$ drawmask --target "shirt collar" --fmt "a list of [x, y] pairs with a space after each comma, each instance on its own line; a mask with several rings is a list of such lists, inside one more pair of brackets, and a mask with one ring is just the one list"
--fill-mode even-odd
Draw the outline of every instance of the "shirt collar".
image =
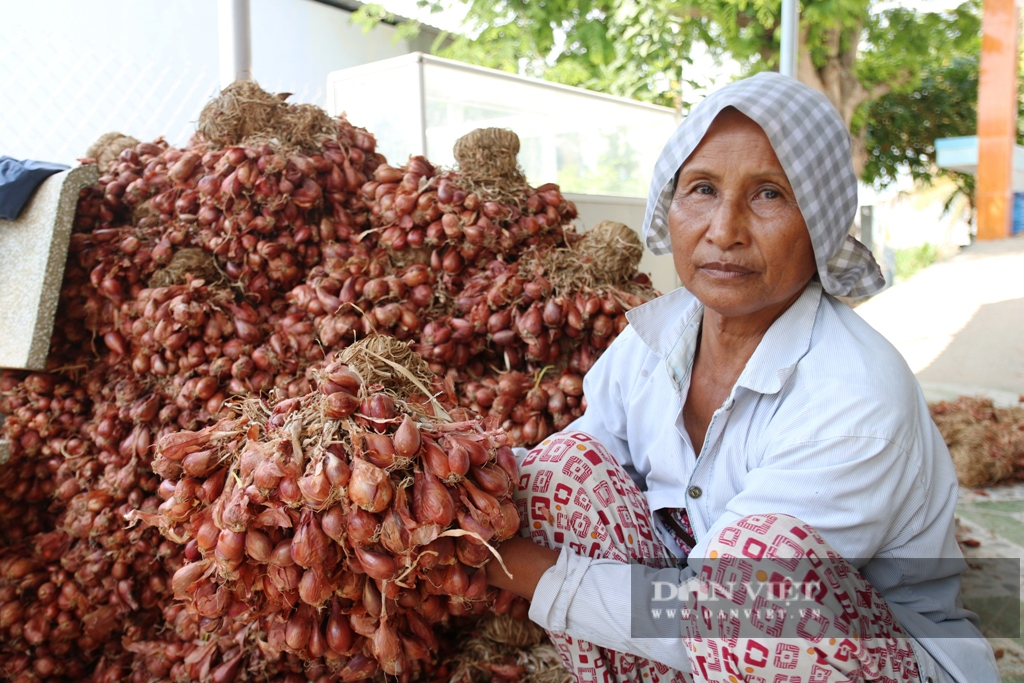
[[679, 288], [636, 307], [626, 313], [627, 319], [637, 334], [658, 358], [665, 359], [677, 344], [682, 333], [687, 325], [694, 316], [700, 313], [703, 307], [697, 299], [690, 292], [683, 288]]
[[[735, 384], [762, 394], [773, 394], [779, 391], [793, 372], [797, 363], [808, 351], [822, 293], [821, 283], [813, 279], [801, 295], [772, 325], [766, 333]], [[642, 341], [661, 359], [666, 360], [683, 352], [687, 357], [673, 358], [672, 366], [687, 373], [696, 345], [679, 343], [689, 325], [703, 315], [703, 305], [687, 290], [680, 288], [629, 311], [626, 317]], [[677, 383], [685, 378], [673, 377]]]

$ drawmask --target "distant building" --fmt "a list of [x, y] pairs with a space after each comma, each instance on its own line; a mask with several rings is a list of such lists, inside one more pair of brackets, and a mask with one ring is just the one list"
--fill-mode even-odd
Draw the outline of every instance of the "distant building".
[[[30, 3], [6, 3], [0, 29], [0, 74], [4, 104], [0, 114], [0, 155], [74, 163], [101, 134], [116, 130], [146, 141], [162, 135], [173, 144], [184, 144], [192, 133], [201, 108], [219, 89], [217, 3], [210, 0], [37, 0]], [[256, 80], [268, 91], [294, 93], [290, 101], [325, 104], [327, 73], [416, 51], [427, 51], [439, 32], [426, 25], [414, 40], [398, 39], [394, 25], [382, 24], [366, 33], [350, 19], [361, 3], [350, 0], [251, 0], [252, 64]]]

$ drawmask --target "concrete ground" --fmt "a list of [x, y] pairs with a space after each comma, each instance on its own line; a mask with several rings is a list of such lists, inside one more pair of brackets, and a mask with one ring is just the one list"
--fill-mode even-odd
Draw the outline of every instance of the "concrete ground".
[[906, 281], [896, 285], [858, 306], [855, 310], [894, 344], [914, 371], [930, 399], [936, 400], [963, 394], [987, 393], [1000, 402], [1016, 402], [1018, 396], [1024, 394], [1024, 236], [1009, 239], [975, 244], [963, 249], [960, 254], [922, 270]]
[[1021, 561], [1024, 556], [1024, 485], [1018, 484], [1013, 486], [974, 490], [961, 490], [957, 513], [961, 539], [978, 542], [977, 547], [963, 547], [970, 569], [964, 574], [961, 598], [965, 606], [978, 614], [982, 621], [982, 629], [995, 650], [1004, 683], [1024, 683], [1024, 640], [1021, 631], [1021, 622], [1024, 615], [1024, 576], [1021, 572]]
[[[855, 310], [895, 345], [917, 376], [929, 401], [951, 399], [964, 394], [984, 394], [999, 404], [1012, 405], [1024, 396], [1024, 236], [1011, 239], [973, 244], [954, 257], [934, 265], [858, 306]], [[964, 574], [962, 601], [982, 618], [983, 628], [998, 656], [1004, 683], [1024, 683], [1024, 641], [1021, 637], [1021, 621], [1024, 614], [1024, 574], [1020, 571], [1024, 555], [1024, 483], [974, 490], [961, 489], [957, 512], [962, 538], [970, 542], [964, 549], [971, 569]]]

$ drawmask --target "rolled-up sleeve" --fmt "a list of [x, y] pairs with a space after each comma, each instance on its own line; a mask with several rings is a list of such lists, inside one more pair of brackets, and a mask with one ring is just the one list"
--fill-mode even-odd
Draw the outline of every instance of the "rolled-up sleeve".
[[673, 568], [657, 569], [627, 564], [612, 560], [586, 558], [563, 547], [556, 564], [544, 573], [536, 588], [530, 610], [529, 617], [544, 629], [594, 643], [598, 646], [647, 658], [678, 670], [689, 672], [690, 666], [681, 637], [634, 637], [632, 617], [636, 604], [642, 608], [650, 602], [650, 595], [634, 595], [633, 586], [651, 586], [660, 581], [677, 585], [693, 577], [692, 571]]

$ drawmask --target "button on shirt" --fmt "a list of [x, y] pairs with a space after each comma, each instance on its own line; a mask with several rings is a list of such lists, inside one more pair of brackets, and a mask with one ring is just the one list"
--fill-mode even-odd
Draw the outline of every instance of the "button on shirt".
[[[957, 481], [948, 451], [932, 420], [917, 381], [895, 348], [843, 303], [826, 294], [815, 280], [767, 331], [726, 400], [711, 418], [701, 453], [695, 453], [683, 424], [682, 412], [703, 313], [703, 305], [682, 288], [630, 311], [630, 324], [584, 377], [587, 412], [567, 429], [593, 434], [615, 455], [646, 496], [652, 510], [686, 507], [696, 541], [688, 567], [680, 572], [681, 581], [705, 555], [709, 539], [741, 516], [783, 512], [810, 524], [884, 596], [903, 628], [956, 681], [999, 681], [991, 648], [978, 631], [975, 616], [959, 605], [960, 572], [967, 569], [953, 534]], [[629, 631], [629, 566], [609, 560], [585, 558], [563, 548], [557, 564], [545, 573], [536, 589], [529, 616], [542, 626], [616, 650], [635, 653], [687, 672], [690, 668], [680, 639], [631, 639]], [[678, 544], [653, 515], [667, 548], [678, 550]]]

